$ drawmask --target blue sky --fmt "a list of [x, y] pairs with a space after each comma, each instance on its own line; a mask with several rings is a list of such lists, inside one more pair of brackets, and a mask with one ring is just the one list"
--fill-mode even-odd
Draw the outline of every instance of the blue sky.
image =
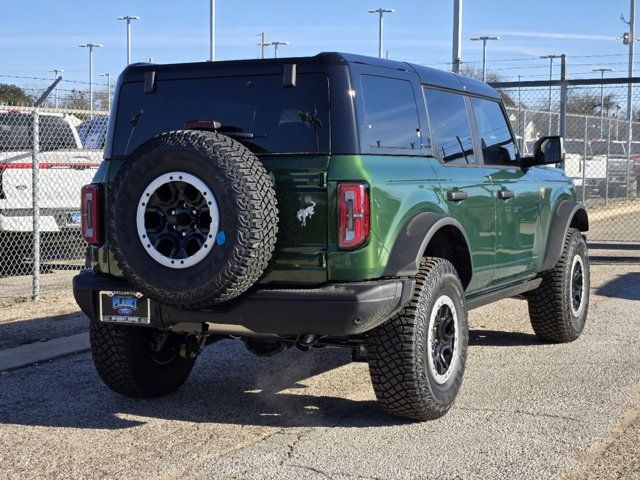
[[[87, 50], [78, 48], [79, 43], [91, 42], [105, 44], [95, 54], [95, 74], [109, 72], [116, 76], [125, 64], [125, 24], [114, 19], [121, 15], [139, 15], [143, 19], [133, 24], [133, 60], [145, 60], [150, 56], [158, 63], [205, 60], [208, 55], [208, 0], [108, 0], [0, 0], [0, 75], [48, 77], [52, 68], [65, 69], [64, 79], [87, 81]], [[266, 31], [268, 40], [289, 40], [292, 45], [280, 48], [282, 56], [312, 55], [321, 51], [343, 51], [372, 55], [377, 54], [377, 19], [366, 10], [382, 6], [395, 9], [396, 13], [385, 18], [385, 47], [390, 51], [390, 57], [445, 68], [450, 59], [452, 28], [452, 0], [324, 0], [320, 1], [296, 0], [217, 0], [217, 59], [254, 58], [258, 55], [259, 32]], [[483, 34], [500, 35], [501, 40], [490, 44], [489, 66], [506, 77], [541, 78], [548, 74], [543, 61], [537, 59], [538, 55], [564, 53], [569, 54], [569, 74], [582, 77], [593, 68], [602, 66], [614, 68], [619, 76], [625, 76], [627, 48], [617, 39], [627, 27], [618, 19], [621, 12], [628, 16], [629, 0], [536, 0], [465, 0], [463, 11], [463, 61], [479, 62], [481, 58], [481, 42], [469, 42], [468, 37]], [[0, 76], [0, 82], [11, 81]]]

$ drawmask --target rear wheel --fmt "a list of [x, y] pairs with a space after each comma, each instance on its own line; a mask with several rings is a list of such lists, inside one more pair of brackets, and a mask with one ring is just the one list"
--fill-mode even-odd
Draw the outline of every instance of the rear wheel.
[[468, 341], [468, 327], [463, 288], [453, 265], [446, 260], [438, 258], [423, 258], [417, 277], [412, 301], [390, 320], [370, 333], [368, 337], [368, 351], [371, 379], [378, 401], [384, 409], [394, 415], [415, 420], [435, 419], [445, 414], [453, 404], [461, 384], [465, 366]]
[[182, 355], [185, 336], [170, 332], [162, 332], [152, 328], [124, 326], [100, 323], [94, 320], [91, 324], [90, 331], [91, 349], [94, 363], [101, 379], [111, 390], [124, 395], [135, 397], [154, 397], [171, 393], [182, 385], [188, 377], [195, 363], [195, 359]]
[[542, 282], [538, 288], [529, 294], [528, 299], [529, 314], [533, 329], [537, 337], [546, 341], [560, 343], [573, 341], [578, 338], [584, 328], [588, 311], [590, 279], [587, 246], [583, 236], [577, 229], [570, 228], [565, 238], [562, 255], [553, 269], [542, 274]]

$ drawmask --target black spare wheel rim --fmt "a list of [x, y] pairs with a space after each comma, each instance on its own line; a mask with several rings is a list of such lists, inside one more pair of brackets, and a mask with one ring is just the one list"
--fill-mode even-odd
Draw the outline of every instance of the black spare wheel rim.
[[158, 302], [182, 308], [203, 308], [231, 300], [249, 289], [263, 274], [274, 251], [278, 227], [278, 213], [272, 181], [263, 165], [245, 146], [217, 132], [177, 131], [160, 135], [143, 144], [128, 158], [115, 179], [107, 217], [107, 231], [110, 250], [124, 275], [135, 288]]
[[211, 189], [199, 178], [186, 172], [176, 171], [163, 174], [154, 180], [143, 193], [138, 204], [136, 220], [139, 238], [151, 257], [160, 264], [170, 268], [188, 268], [203, 260], [214, 246], [219, 224], [219, 214], [217, 202]]

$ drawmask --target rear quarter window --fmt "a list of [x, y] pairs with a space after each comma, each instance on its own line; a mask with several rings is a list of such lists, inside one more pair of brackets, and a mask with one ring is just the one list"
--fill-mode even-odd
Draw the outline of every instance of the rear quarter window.
[[412, 84], [410, 81], [369, 75], [361, 75], [361, 84], [364, 101], [365, 121], [365, 129], [369, 147], [417, 150], [421, 149], [421, 139], [419, 117]]

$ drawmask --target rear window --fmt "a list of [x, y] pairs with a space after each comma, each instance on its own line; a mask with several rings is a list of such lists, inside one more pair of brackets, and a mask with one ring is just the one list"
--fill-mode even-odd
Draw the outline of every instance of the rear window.
[[624, 143], [616, 142], [610, 142], [608, 147], [608, 141], [596, 141], [591, 143], [591, 147], [593, 155], [606, 155], [608, 152], [610, 155], [621, 156], [626, 155], [626, 151]]
[[[21, 113], [2, 113], [0, 117], [0, 150], [5, 152], [30, 150], [32, 148], [33, 124], [31, 114]], [[50, 151], [77, 148], [77, 144], [71, 127], [65, 118], [51, 115], [39, 115], [39, 143], [40, 151]]]
[[569, 140], [565, 141], [565, 149], [566, 153], [573, 154], [583, 154], [584, 152], [584, 142], [582, 141], [572, 140]]
[[[257, 153], [317, 153], [330, 151], [329, 100], [329, 79], [323, 74], [298, 74], [295, 88], [284, 88], [281, 75], [246, 76], [171, 80], [159, 80], [155, 94], [144, 94], [142, 83], [126, 83], [120, 93], [114, 140], [113, 155], [124, 155], [130, 153], [138, 146], [154, 136], [165, 132], [183, 129], [186, 122], [200, 120], [221, 122], [221, 133], [228, 132], [252, 134], [253, 138], [235, 138]], [[130, 120], [141, 112], [135, 128]]]

